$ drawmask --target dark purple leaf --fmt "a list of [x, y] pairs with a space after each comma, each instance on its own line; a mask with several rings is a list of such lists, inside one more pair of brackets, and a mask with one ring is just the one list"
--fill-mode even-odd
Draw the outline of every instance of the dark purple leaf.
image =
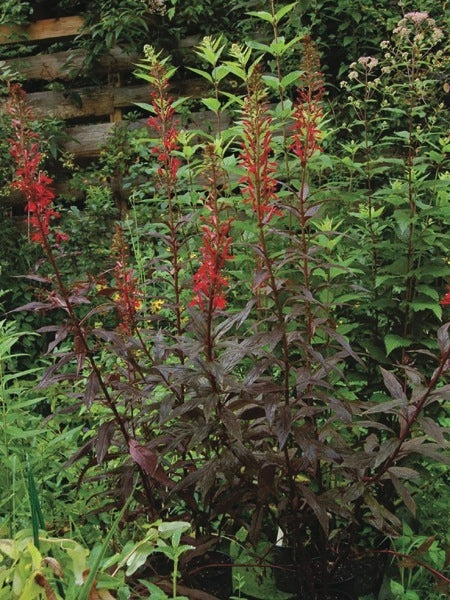
[[245, 309], [227, 318], [217, 326], [215, 331], [214, 336], [216, 340], [220, 339], [224, 334], [228, 332], [231, 327], [236, 326], [238, 329], [246, 319], [251, 310], [255, 303], [255, 300], [252, 300], [247, 303]]
[[428, 417], [422, 417], [420, 422], [425, 433], [438, 443], [440, 447], [445, 449], [447, 446], [447, 442], [444, 436], [444, 429], [439, 426], [432, 418]]
[[57, 373], [62, 367], [71, 362], [74, 358], [74, 353], [67, 353], [60, 358], [55, 364], [51, 366], [45, 371], [43, 376], [40, 382], [37, 387], [42, 388], [61, 380], [73, 378], [73, 374], [67, 373]]
[[153, 450], [146, 446], [139, 445], [136, 440], [130, 439], [129, 442], [129, 453], [132, 458], [149, 476], [157, 481], [166, 485], [169, 487], [173, 487], [173, 482], [169, 479], [164, 470], [158, 461], [158, 457]]
[[382, 464], [392, 453], [396, 449], [399, 444], [399, 440], [394, 438], [390, 438], [383, 442], [383, 443], [378, 451], [376, 455], [375, 468]]
[[450, 342], [449, 338], [449, 334], [450, 322], [443, 325], [438, 329], [437, 336], [439, 348], [442, 356], [445, 355], [448, 350]]
[[10, 311], [11, 313], [22, 311], [34, 311], [47, 310], [53, 308], [53, 306], [51, 303], [47, 303], [34, 301], [21, 306]]
[[242, 433], [240, 425], [238, 420], [232, 411], [225, 407], [220, 409], [220, 417], [230, 437], [240, 441], [242, 441]]
[[327, 513], [326, 507], [320, 502], [320, 497], [316, 496], [312, 490], [306, 485], [301, 485], [300, 488], [302, 494], [305, 500], [308, 505], [313, 511], [321, 526], [326, 536], [328, 536], [329, 526], [329, 517]]
[[405, 406], [405, 400], [397, 398], [395, 399], [370, 406], [367, 410], [364, 411], [364, 415], [380, 413], [386, 414], [391, 413], [397, 414], [399, 412], [396, 410], [392, 410]]
[[378, 502], [367, 490], [364, 495], [364, 499], [373, 517], [372, 521], [374, 526], [381, 531], [393, 532], [391, 528], [386, 529], [386, 522], [390, 523], [393, 527], [395, 532], [399, 532], [401, 529], [401, 521], [385, 507]]
[[395, 489], [407, 508], [414, 517], [416, 513], [416, 505], [411, 495], [405, 486], [395, 475], [391, 470], [387, 470], [393, 485]]
[[109, 421], [101, 424], [98, 431], [97, 438], [95, 442], [95, 448], [97, 459], [98, 466], [102, 463], [107, 453], [112, 440], [115, 429], [115, 421]]
[[403, 400], [406, 405], [407, 399], [401, 384], [395, 376], [395, 375], [381, 367], [380, 369], [383, 377], [384, 383], [393, 398]]
[[276, 418], [274, 424], [274, 429], [277, 436], [280, 449], [283, 449], [285, 445], [291, 431], [291, 414], [290, 409], [287, 405], [283, 405], [278, 408]]
[[89, 440], [70, 457], [63, 465], [63, 469], [68, 467], [77, 461], [86, 456], [92, 451], [93, 445], [95, 442], [95, 437]]

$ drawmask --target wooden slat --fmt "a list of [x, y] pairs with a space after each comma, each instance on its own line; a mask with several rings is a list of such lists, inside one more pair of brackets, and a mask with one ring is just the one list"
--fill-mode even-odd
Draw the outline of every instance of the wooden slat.
[[116, 108], [120, 109], [131, 106], [136, 102], [146, 102], [149, 98], [149, 85], [140, 85], [123, 88], [114, 88], [110, 86], [94, 86], [75, 89], [64, 92], [53, 91], [32, 93], [27, 95], [27, 101], [32, 110], [35, 117], [39, 118], [51, 115], [62, 120], [87, 117], [99, 117], [108, 115]]
[[[110, 133], [115, 124], [110, 122], [91, 125], [81, 125], [69, 128], [67, 132], [69, 139], [65, 146], [65, 150], [74, 154], [76, 158], [93, 158], [99, 155], [101, 149], [105, 144]], [[132, 124], [134, 128], [145, 126], [145, 120], [140, 121]]]
[[[77, 118], [100, 117], [111, 114], [114, 109], [120, 109], [132, 106], [136, 103], [149, 102], [150, 90], [149, 84], [144, 84], [120, 88], [109, 86], [91, 86], [63, 91], [34, 92], [27, 95], [27, 101], [32, 110], [34, 117], [39, 118], [51, 115], [57, 118], [65, 120]], [[206, 81], [200, 78], [189, 80], [172, 84], [171, 92], [175, 97], [186, 96], [197, 98], [205, 96], [209, 85]]]
[[26, 41], [33, 41], [74, 36], [80, 31], [84, 21], [81, 16], [73, 16], [69, 17], [65, 17], [41, 20], [25, 26], [14, 26], [0, 25], [0, 44], [8, 44]]
[[[82, 75], [84, 71], [83, 67], [86, 59], [86, 53], [82, 50], [74, 52], [58, 52], [51, 54], [42, 54], [21, 58], [12, 59], [5, 61], [6, 65], [16, 72], [20, 73], [26, 80], [35, 79], [50, 81], [55, 79], [64, 80], [70, 79], [73, 74]], [[131, 70], [139, 60], [139, 56], [127, 54], [119, 48], [114, 48], [107, 54], [100, 56], [95, 67], [103, 71], [101, 72]]]
[[[91, 125], [82, 125], [71, 128], [67, 131], [69, 139], [65, 146], [65, 150], [74, 154], [76, 158], [93, 158], [97, 156], [107, 140], [109, 134], [110, 134], [115, 123], [102, 123]], [[183, 125], [189, 129], [198, 129], [208, 133], [213, 134], [217, 131], [217, 123], [215, 114], [209, 110], [190, 114]], [[131, 129], [138, 129], [146, 126], [147, 119], [142, 119], [128, 124]], [[229, 126], [232, 118], [227, 114], [221, 116], [221, 125], [225, 128]]]

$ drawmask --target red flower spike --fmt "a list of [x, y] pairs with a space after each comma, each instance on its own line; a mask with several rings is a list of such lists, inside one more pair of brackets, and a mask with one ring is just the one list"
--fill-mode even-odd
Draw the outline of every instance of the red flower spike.
[[160, 165], [157, 172], [160, 180], [173, 191], [176, 189], [176, 184], [178, 172], [181, 162], [173, 153], [179, 149], [177, 125], [178, 121], [175, 117], [175, 111], [172, 105], [173, 100], [167, 93], [167, 89], [169, 85], [166, 66], [161, 62], [156, 60], [152, 66], [152, 85], [153, 89], [150, 95], [152, 105], [154, 112], [154, 116], [149, 117], [146, 124], [157, 133], [159, 138], [159, 144], [152, 149], [151, 153], [155, 155], [157, 160]]
[[[36, 133], [30, 130], [29, 123], [32, 118], [31, 111], [26, 105], [26, 92], [17, 84], [12, 84], [10, 88], [10, 94], [6, 109], [11, 116], [11, 124], [15, 137], [9, 140], [11, 144], [10, 153], [16, 163], [15, 174], [15, 179], [12, 186], [21, 191], [26, 199], [25, 209], [28, 214], [28, 222], [31, 230], [30, 239], [42, 245], [46, 243], [50, 234], [50, 224], [52, 219], [60, 217], [59, 213], [54, 210], [52, 206], [55, 195], [52, 189], [53, 180], [38, 168], [43, 158], [39, 150], [37, 141], [38, 137]], [[67, 240], [69, 236], [59, 231], [55, 231], [55, 245]]]
[[203, 259], [198, 270], [194, 275], [194, 285], [193, 289], [195, 293], [190, 305], [197, 306], [203, 311], [213, 312], [217, 309], [221, 310], [226, 308], [226, 300], [225, 291], [228, 285], [228, 280], [223, 274], [223, 270], [227, 261], [233, 258], [230, 251], [232, 241], [230, 234], [231, 218], [225, 221], [220, 221], [220, 214], [226, 206], [219, 207], [217, 185], [219, 179], [220, 165], [219, 158], [213, 144], [207, 144], [204, 151], [205, 159], [205, 171], [210, 189], [205, 202], [208, 212], [205, 223], [202, 228], [203, 234], [202, 246], [200, 249]]
[[293, 134], [293, 140], [291, 148], [300, 161], [303, 168], [315, 152], [323, 150], [320, 145], [321, 132], [319, 125], [323, 115], [323, 110], [321, 102], [324, 91], [322, 75], [319, 70], [320, 63], [317, 51], [310, 37], [308, 35], [303, 42], [303, 58], [301, 66], [303, 75], [301, 81], [296, 104], [293, 115], [294, 124], [292, 128]]
[[211, 305], [212, 310], [226, 308], [226, 300], [224, 291], [228, 284], [228, 280], [222, 275], [222, 271], [225, 265], [226, 261], [233, 258], [230, 253], [231, 239], [229, 232], [231, 220], [214, 227], [206, 225], [202, 228], [203, 232], [203, 244], [200, 249], [203, 259], [201, 265], [194, 276], [194, 288], [195, 295], [190, 304], [193, 306], [197, 305], [204, 311], [207, 303]]
[[266, 94], [262, 85], [260, 72], [256, 67], [248, 83], [248, 91], [244, 106], [242, 123], [243, 127], [243, 134], [242, 151], [240, 157], [240, 163], [246, 174], [238, 181], [243, 184], [242, 191], [245, 201], [249, 203], [260, 222], [268, 223], [275, 214], [281, 215], [275, 204], [278, 199], [276, 192], [277, 182], [273, 175], [276, 171], [276, 163], [270, 160], [272, 150], [271, 146], [272, 140], [272, 118], [268, 113], [268, 104], [264, 102]]

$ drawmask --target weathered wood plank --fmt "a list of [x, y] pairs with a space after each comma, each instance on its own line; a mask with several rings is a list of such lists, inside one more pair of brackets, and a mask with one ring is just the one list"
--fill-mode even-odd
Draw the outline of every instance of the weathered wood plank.
[[57, 91], [30, 93], [27, 97], [28, 104], [32, 109], [34, 117], [40, 118], [50, 115], [63, 120], [87, 117], [99, 117], [108, 115], [116, 108], [122, 108], [131, 106], [136, 102], [147, 102], [149, 97], [149, 85], [140, 85], [123, 88], [115, 88], [111, 86], [87, 87], [70, 90], [62, 92]]
[[[65, 145], [65, 150], [74, 154], [75, 158], [95, 158], [99, 154], [115, 124], [113, 123], [102, 123], [91, 125], [81, 125], [70, 128], [67, 131], [69, 139]], [[212, 134], [216, 133], [218, 128], [215, 114], [209, 110], [191, 114], [183, 120], [183, 126], [189, 129], [199, 129], [206, 133]], [[141, 119], [135, 122], [131, 122], [126, 125], [132, 129], [137, 129], [146, 127], [146, 119]], [[221, 116], [221, 126], [225, 128], [229, 126], [231, 121], [230, 115], [226, 114]]]
[[[82, 50], [74, 52], [63, 51], [50, 54], [39, 54], [34, 56], [5, 60], [6, 65], [16, 72], [20, 73], [26, 80], [35, 79], [50, 81], [55, 79], [64, 80], [70, 79], [74, 75], [80, 75], [84, 74], [84, 66], [86, 59], [86, 53]], [[100, 56], [96, 64], [96, 68], [103, 72], [114, 72], [127, 70], [131, 70], [141, 57], [137, 55], [128, 54], [120, 48], [114, 48], [107, 54]]]
[[84, 20], [79, 16], [57, 18], [40, 20], [25, 26], [18, 26], [14, 25], [10, 26], [4, 25], [0, 25], [0, 44], [8, 44], [26, 41], [34, 41], [47, 39], [68, 37], [77, 35], [82, 27]]
[[[111, 114], [116, 109], [130, 107], [137, 103], [149, 102], [150, 90], [149, 84], [122, 87], [104, 86], [90, 86], [63, 91], [34, 92], [27, 95], [27, 101], [35, 117], [40, 118], [51, 115], [57, 118], [65, 120], [79, 118], [100, 117]], [[207, 82], [200, 78], [174, 83], [171, 88], [171, 92], [175, 97], [186, 96], [196, 98], [203, 97], [206, 93], [209, 86]]]

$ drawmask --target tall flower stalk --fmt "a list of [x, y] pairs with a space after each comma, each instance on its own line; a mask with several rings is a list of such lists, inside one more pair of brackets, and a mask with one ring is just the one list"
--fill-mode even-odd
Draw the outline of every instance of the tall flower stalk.
[[[23, 192], [27, 201], [26, 209], [30, 214], [31, 240], [41, 245], [54, 274], [57, 289], [48, 293], [49, 304], [42, 303], [42, 308], [62, 308], [70, 319], [73, 342], [79, 373], [86, 360], [91, 370], [87, 387], [91, 389], [99, 389], [106, 404], [113, 414], [115, 423], [128, 447], [132, 439], [125, 420], [121, 414], [102, 373], [89, 343], [87, 329], [83, 321], [76, 314], [76, 305], [90, 302], [76, 291], [70, 292], [65, 285], [57, 261], [54, 245], [68, 238], [59, 232], [55, 234], [51, 231], [51, 219], [58, 216], [52, 205], [55, 195], [51, 187], [52, 179], [40, 170], [42, 155], [38, 149], [38, 136], [31, 128], [32, 113], [26, 106], [26, 93], [18, 86], [12, 86], [8, 103], [8, 111], [12, 118], [12, 125], [14, 136], [11, 140], [11, 154], [15, 162], [16, 179], [14, 185]], [[139, 463], [137, 466], [149, 506], [149, 511], [152, 512], [154, 506], [153, 493], [151, 489], [148, 475]]]
[[[291, 394], [290, 383], [292, 367], [289, 352], [289, 345], [280, 284], [277, 280], [274, 262], [269, 252], [267, 241], [267, 227], [274, 216], [280, 214], [277, 204], [278, 198], [276, 191], [277, 182], [275, 178], [276, 164], [271, 160], [272, 146], [272, 118], [268, 110], [268, 106], [259, 68], [254, 66], [250, 71], [247, 83], [247, 95], [244, 103], [242, 124], [243, 130], [243, 137], [241, 157], [241, 165], [244, 169], [245, 173], [240, 180], [244, 201], [250, 204], [256, 219], [258, 234], [258, 244], [257, 251], [261, 259], [263, 274], [259, 279], [258, 287], [265, 282], [271, 291], [281, 335], [282, 387], [284, 407], [280, 409], [280, 418], [291, 421]], [[295, 471], [292, 462], [286, 437], [280, 448], [283, 453], [286, 469], [286, 478], [288, 485], [290, 506], [298, 505], [298, 495], [295, 482]], [[297, 510], [292, 515], [296, 530], [299, 529]], [[299, 548], [294, 549], [295, 554]]]
[[307, 37], [303, 41], [303, 57], [301, 66], [302, 74], [296, 102], [293, 113], [292, 139], [291, 150], [300, 161], [300, 183], [298, 191], [298, 207], [300, 223], [300, 236], [305, 294], [305, 305], [307, 321], [307, 347], [311, 343], [313, 332], [313, 319], [310, 299], [311, 295], [309, 241], [309, 189], [308, 182], [309, 164], [315, 153], [322, 150], [320, 142], [321, 138], [320, 124], [323, 117], [322, 99], [324, 91], [324, 85], [322, 75], [320, 71], [320, 59], [316, 48], [311, 38]]
[[178, 185], [178, 170], [181, 165], [181, 161], [177, 154], [180, 150], [179, 133], [177, 128], [178, 121], [173, 103], [173, 99], [168, 92], [170, 78], [174, 70], [167, 67], [166, 60], [161, 59], [151, 46], [145, 46], [144, 51], [146, 56], [148, 73], [138, 75], [149, 81], [151, 85], [150, 97], [153, 116], [148, 118], [147, 124], [157, 135], [157, 141], [150, 151], [157, 159], [157, 187], [163, 193], [168, 206], [168, 213], [167, 226], [169, 230], [167, 241], [171, 254], [171, 269], [175, 301], [174, 308], [176, 330], [179, 336], [182, 331], [182, 317], [180, 277], [181, 266], [180, 257], [179, 222], [177, 189]]

